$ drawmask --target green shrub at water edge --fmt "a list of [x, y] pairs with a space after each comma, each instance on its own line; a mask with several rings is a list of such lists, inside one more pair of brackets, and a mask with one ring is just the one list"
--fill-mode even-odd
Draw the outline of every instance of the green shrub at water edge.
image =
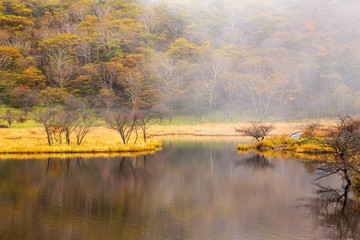
[[275, 145], [285, 145], [292, 144], [292, 143], [294, 140], [288, 137], [280, 136], [274, 136], [276, 137], [271, 137], [267, 139], [266, 140], [274, 144]]
[[295, 145], [302, 146], [300, 145], [316, 144], [321, 144], [323, 140], [322, 138], [316, 137], [314, 138], [301, 138], [297, 140], [293, 140], [290, 145], [290, 147], [293, 147]]
[[265, 140], [258, 142], [254, 143], [252, 147], [253, 148], [260, 150], [263, 149], [273, 149], [275, 145], [274, 144], [273, 142], [268, 140], [267, 138], [266, 140]]

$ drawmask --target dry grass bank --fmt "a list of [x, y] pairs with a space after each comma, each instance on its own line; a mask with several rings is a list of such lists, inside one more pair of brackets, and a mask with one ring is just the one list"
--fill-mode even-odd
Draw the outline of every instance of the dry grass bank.
[[[152, 136], [180, 135], [206, 136], [239, 136], [235, 131], [235, 127], [242, 127], [247, 125], [247, 123], [230, 123], [228, 124], [210, 124], [194, 125], [172, 126], [167, 126], [155, 125], [149, 126], [149, 131]], [[303, 123], [297, 122], [293, 123], [283, 122], [271, 123], [274, 124], [275, 128], [270, 134], [272, 136], [288, 134], [301, 130], [309, 123], [305, 122]], [[332, 121], [323, 120], [316, 123], [327, 125]]]
[[131, 139], [129, 144], [123, 144], [118, 133], [105, 127], [100, 127], [89, 133], [80, 146], [77, 145], [75, 139], [72, 139], [72, 144], [68, 145], [65, 144], [53, 146], [48, 146], [47, 141], [46, 134], [43, 128], [16, 128], [0, 129], [0, 153], [76, 153], [98, 153], [121, 152], [130, 152], [153, 151], [161, 148], [161, 141], [153, 139], [150, 139], [145, 143], [140, 137], [135, 145]]

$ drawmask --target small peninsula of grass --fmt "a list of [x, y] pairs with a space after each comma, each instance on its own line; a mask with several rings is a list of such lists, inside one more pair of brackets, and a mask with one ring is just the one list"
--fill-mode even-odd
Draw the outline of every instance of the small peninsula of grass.
[[14, 154], [19, 153], [23, 154], [54, 153], [104, 153], [127, 152], [138, 152], [155, 151], [161, 149], [162, 145], [161, 141], [153, 139], [149, 139], [145, 142], [139, 138], [136, 144], [130, 139], [129, 144], [123, 144], [119, 136], [116, 132], [104, 127], [100, 127], [90, 132], [84, 141], [81, 145], [77, 145], [75, 139], [72, 140], [70, 145], [64, 144], [51, 146], [47, 145], [46, 134], [43, 128], [38, 128], [12, 128], [0, 129], [0, 154]]
[[238, 150], [241, 151], [257, 150], [258, 151], [267, 151], [271, 150], [276, 151], [289, 151], [297, 153], [309, 153], [314, 154], [327, 153], [331, 153], [332, 149], [323, 143], [323, 139], [319, 137], [307, 138], [302, 138], [298, 140], [295, 140], [288, 137], [282, 136], [278, 136], [274, 137], [270, 137], [264, 140], [255, 143], [251, 145], [246, 143], [245, 145], [239, 144], [238, 146]]

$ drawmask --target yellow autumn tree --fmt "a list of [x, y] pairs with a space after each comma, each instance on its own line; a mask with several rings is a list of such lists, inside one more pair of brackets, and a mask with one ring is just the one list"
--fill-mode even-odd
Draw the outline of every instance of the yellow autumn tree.
[[23, 85], [25, 85], [31, 88], [32, 89], [40, 89], [45, 87], [46, 83], [46, 77], [42, 74], [41, 70], [37, 69], [33, 67], [31, 67], [21, 72], [23, 73], [18, 76], [18, 82]]
[[180, 39], [176, 39], [173, 43], [171, 43], [168, 51], [167, 52], [168, 55], [175, 59], [190, 59], [193, 54], [195, 49], [196, 49], [196, 45], [188, 42], [188, 40], [184, 38], [178, 38]]
[[14, 67], [15, 64], [17, 60], [23, 57], [21, 53], [16, 49], [12, 47], [4, 46], [0, 46], [0, 70], [5, 70], [5, 69]]

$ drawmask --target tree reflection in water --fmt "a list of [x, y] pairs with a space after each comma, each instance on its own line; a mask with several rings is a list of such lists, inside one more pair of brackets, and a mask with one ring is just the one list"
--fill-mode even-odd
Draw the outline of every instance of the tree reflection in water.
[[255, 170], [258, 170], [270, 168], [274, 168], [276, 166], [272, 163], [271, 163], [270, 159], [264, 155], [256, 153], [255, 155], [250, 157], [246, 157], [246, 158], [236, 162], [235, 165], [238, 166], [242, 166], [249, 167]]
[[129, 179], [130, 178], [135, 180], [141, 177], [145, 170], [146, 162], [149, 156], [145, 155], [139, 155], [141, 156], [129, 157], [125, 156], [117, 158], [118, 165], [110, 164], [103, 166], [98, 165], [94, 165], [93, 162], [84, 161], [83, 157], [77, 157], [73, 158], [71, 157], [63, 159], [59, 159], [54, 157], [49, 157], [45, 164], [46, 174], [49, 175], [75, 175], [88, 176], [88, 175], [98, 171], [99, 171], [101, 167], [103, 172], [105, 170], [102, 168], [110, 168], [106, 170], [113, 173], [111, 175]]
[[83, 161], [85, 160], [81, 157], [77, 157], [73, 158], [69, 157], [61, 160], [55, 157], [49, 157], [46, 162], [46, 167], [45, 165], [46, 170], [46, 174], [55, 174], [64, 173], [69, 174], [71, 170], [80, 172], [83, 174], [87, 174], [89, 170], [88, 165]]
[[146, 163], [147, 159], [147, 155], [142, 155], [144, 156], [128, 157], [122, 157], [119, 164], [118, 170], [117, 172], [119, 176], [122, 176], [126, 178], [132, 178], [136, 181], [138, 178], [142, 176], [145, 170]]
[[324, 233], [327, 239], [334, 239], [338, 240], [343, 239], [360, 239], [360, 210], [357, 208], [356, 203], [352, 198], [349, 198], [350, 185], [344, 185], [340, 191], [329, 187], [325, 187], [315, 183], [316, 187], [317, 185], [316, 196], [311, 198], [306, 199], [305, 206], [310, 209], [317, 224], [322, 226], [327, 229]]

